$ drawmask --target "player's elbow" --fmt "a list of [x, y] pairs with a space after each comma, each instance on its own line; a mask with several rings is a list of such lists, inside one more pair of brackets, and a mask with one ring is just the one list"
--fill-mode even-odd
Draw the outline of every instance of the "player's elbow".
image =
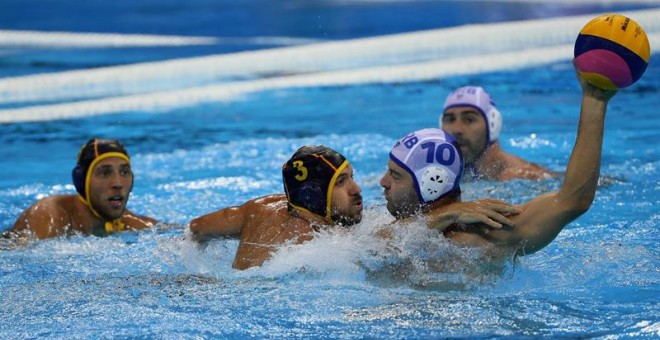
[[581, 215], [587, 212], [590, 208], [593, 202], [595, 197], [595, 193], [591, 193], [591, 194], [582, 195], [582, 196], [574, 200], [572, 204], [572, 209], [577, 215]]
[[209, 238], [204, 231], [203, 223], [200, 223], [199, 219], [195, 219], [190, 222], [189, 225], [190, 234], [193, 241], [202, 244], [206, 243], [209, 239]]
[[190, 221], [189, 226], [190, 232], [194, 235], [198, 235], [202, 234], [203, 226], [203, 222], [202, 224], [199, 218], [197, 218]]
[[590, 192], [577, 195], [570, 195], [558, 198], [561, 203], [562, 203], [563, 209], [569, 216], [577, 217], [587, 212], [590, 208], [594, 200], [595, 196], [595, 192]]

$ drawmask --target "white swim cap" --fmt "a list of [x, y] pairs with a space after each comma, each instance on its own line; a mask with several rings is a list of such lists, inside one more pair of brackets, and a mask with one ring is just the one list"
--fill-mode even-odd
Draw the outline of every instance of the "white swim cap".
[[429, 128], [416, 131], [399, 140], [390, 151], [390, 158], [398, 165], [411, 174], [419, 200], [425, 204], [435, 201], [453, 191], [460, 188], [459, 184], [463, 171], [463, 162], [461, 153], [454, 137], [437, 128]]
[[[481, 87], [477, 86], [466, 86], [457, 89], [448, 96], [445, 101], [443, 112], [449, 108], [460, 106], [468, 106], [474, 108], [483, 115], [487, 123], [487, 130], [488, 144], [492, 143], [498, 139], [502, 125], [502, 118], [500, 113], [497, 109], [489, 94]], [[441, 113], [439, 121], [440, 128], [442, 128], [442, 115]]]

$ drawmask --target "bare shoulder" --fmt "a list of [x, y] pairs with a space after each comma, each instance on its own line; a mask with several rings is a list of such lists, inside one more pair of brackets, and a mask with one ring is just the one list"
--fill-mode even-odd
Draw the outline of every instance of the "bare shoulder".
[[54, 195], [52, 196], [45, 197], [37, 201], [23, 213], [35, 217], [44, 215], [53, 216], [60, 216], [66, 214], [73, 214], [79, 201], [78, 197], [75, 195]]
[[295, 239], [301, 235], [307, 234], [313, 232], [310, 222], [305, 219], [299, 218], [289, 213], [286, 196], [282, 195], [273, 195], [264, 197], [248, 202], [246, 206], [253, 206], [252, 212], [245, 223], [247, 227], [243, 230], [242, 239], [245, 241], [273, 244], [281, 243], [291, 239]]
[[507, 154], [506, 158], [507, 162], [506, 161], [507, 166], [500, 175], [500, 180], [522, 179], [537, 180], [556, 178], [559, 176], [557, 173], [535, 163], [530, 162], [518, 156]]
[[287, 197], [283, 194], [274, 194], [270, 195], [261, 197], [253, 199], [245, 203], [245, 205], [274, 206], [278, 206], [281, 204], [287, 204]]
[[17, 232], [29, 232], [33, 233], [39, 238], [53, 237], [62, 233], [68, 228], [72, 228], [71, 217], [77, 212], [78, 206], [83, 204], [79, 201], [77, 195], [55, 195], [44, 197], [33, 204], [22, 213], [17, 219], [11, 230]]
[[257, 198], [245, 202], [242, 206], [238, 207], [246, 213], [251, 215], [260, 214], [275, 214], [276, 212], [286, 208], [287, 206], [287, 200], [285, 195], [281, 194], [277, 194], [273, 195], [270, 195]]
[[241, 208], [250, 215], [246, 224], [259, 227], [273, 225], [268, 222], [287, 222], [291, 217], [288, 211], [288, 203], [285, 195], [281, 194], [274, 195], [264, 196], [246, 202]]
[[232, 235], [239, 235], [245, 231], [249, 232], [259, 228], [261, 221], [278, 218], [276, 215], [279, 210], [286, 209], [286, 199], [285, 195], [280, 194], [256, 198], [246, 202], [241, 205], [228, 207], [194, 218], [190, 223], [190, 230], [198, 240], [203, 240], [214, 237]]
[[241, 208], [251, 211], [245, 216], [244, 227], [240, 234], [240, 240], [233, 266], [238, 269], [243, 269], [254, 266], [258, 266], [271, 257], [272, 252], [279, 246], [286, 243], [293, 243], [298, 244], [312, 239], [314, 230], [311, 226], [309, 221], [289, 212], [285, 195], [280, 194], [257, 198], [246, 203]]
[[79, 199], [77, 195], [51, 195], [53, 196], [48, 196], [41, 199], [36, 202], [33, 206], [46, 207], [54, 207], [67, 209], [72, 207]]
[[281, 209], [287, 207], [287, 200], [285, 195], [277, 194], [279, 195], [272, 195], [255, 198], [237, 206], [228, 207], [207, 215], [216, 215], [216, 216], [237, 214], [243, 216], [250, 216], [255, 217], [263, 214], [270, 215]]
[[154, 226], [157, 222], [157, 220], [153, 218], [145, 216], [140, 216], [128, 210], [126, 210], [123, 215], [121, 219], [127, 229], [137, 230], [150, 228]]

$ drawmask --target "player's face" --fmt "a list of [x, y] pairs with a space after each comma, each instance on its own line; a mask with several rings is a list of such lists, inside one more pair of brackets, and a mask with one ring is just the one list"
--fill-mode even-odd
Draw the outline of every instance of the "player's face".
[[332, 220], [342, 225], [349, 226], [360, 222], [362, 218], [363, 205], [360, 186], [354, 181], [353, 174], [353, 168], [349, 163], [337, 177], [333, 188], [331, 200], [331, 214]]
[[133, 179], [133, 174], [129, 162], [124, 159], [117, 157], [110, 157], [100, 161], [92, 171], [89, 184], [89, 201], [93, 208], [103, 217], [109, 220], [113, 220], [121, 217], [126, 207], [129, 195], [132, 189]]
[[418, 197], [414, 188], [414, 182], [412, 176], [406, 171], [391, 160], [388, 161], [388, 168], [380, 181], [380, 185], [384, 188], [384, 195], [387, 201], [387, 209], [395, 218], [399, 219], [409, 217], [419, 210], [420, 204]]
[[486, 148], [487, 127], [485, 118], [477, 111], [473, 107], [465, 106], [458, 106], [447, 109], [443, 114], [442, 121], [442, 129], [451, 134], [457, 139], [459, 145], [466, 165], [474, 164]]

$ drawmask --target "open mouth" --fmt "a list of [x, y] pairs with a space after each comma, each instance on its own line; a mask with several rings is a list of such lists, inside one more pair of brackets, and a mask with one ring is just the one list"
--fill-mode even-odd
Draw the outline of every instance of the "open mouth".
[[111, 206], [115, 208], [120, 208], [123, 204], [124, 199], [123, 196], [117, 195], [115, 196], [111, 196], [108, 198], [108, 202], [109, 200]]
[[357, 197], [359, 198], [355, 198], [353, 203], [356, 207], [361, 208], [363, 204], [363, 201], [361, 197]]

